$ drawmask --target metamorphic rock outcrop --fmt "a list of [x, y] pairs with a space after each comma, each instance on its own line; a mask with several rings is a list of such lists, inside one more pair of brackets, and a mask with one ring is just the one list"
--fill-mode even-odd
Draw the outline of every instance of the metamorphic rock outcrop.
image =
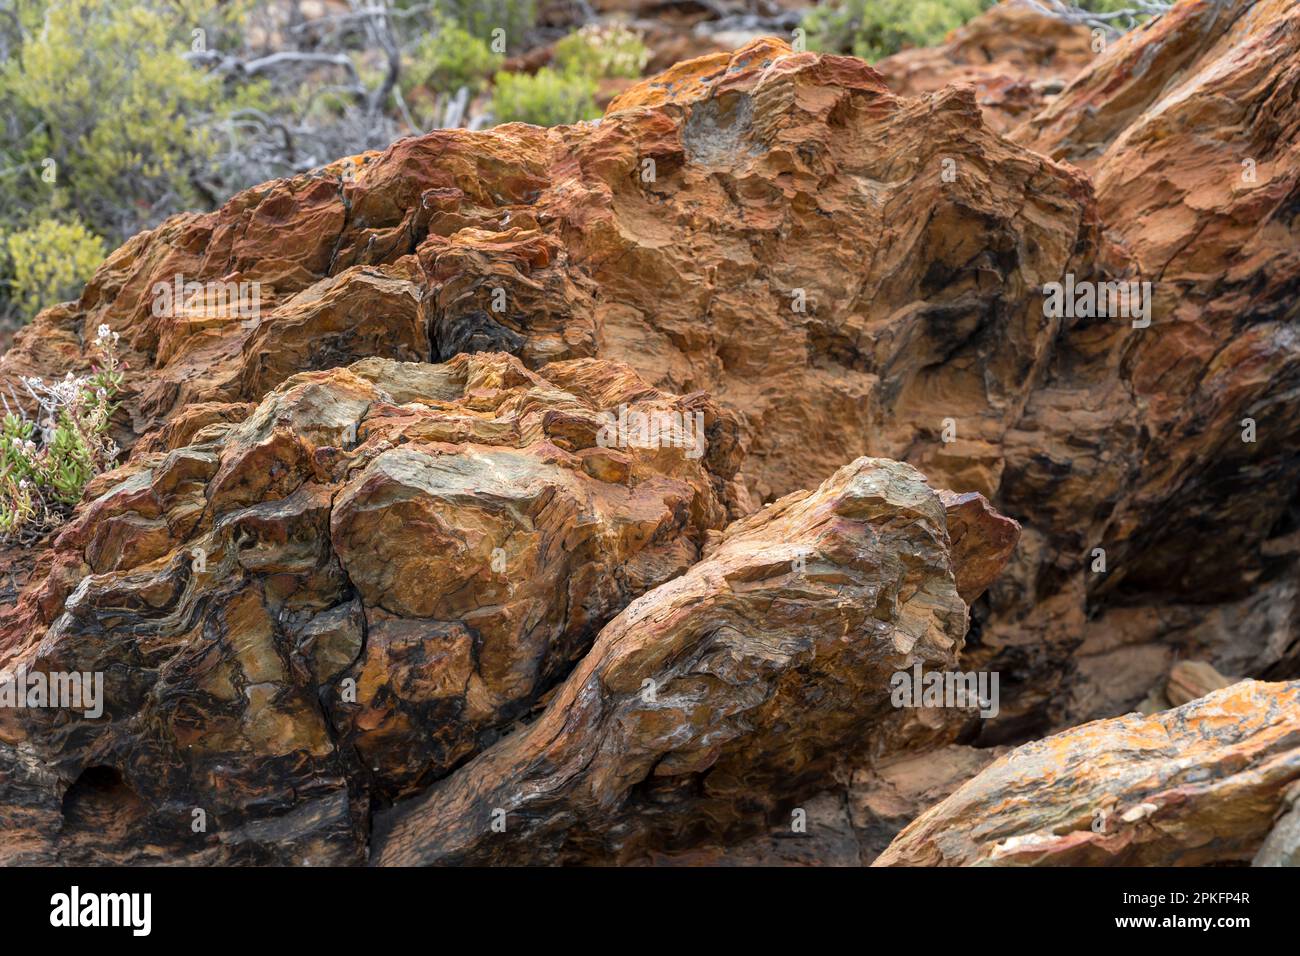
[[[596, 124], [435, 131], [238, 194], [216, 212], [176, 216], [110, 254], [77, 301], [45, 310], [0, 360], [0, 384], [88, 369], [98, 326], [119, 332], [128, 374], [115, 426], [123, 464], [94, 481], [69, 521], [34, 549], [4, 548], [9, 600], [0, 615], [0, 669], [102, 672], [105, 712], [0, 711], [0, 857], [4, 862], [465, 863], [1218, 863], [1294, 859], [1300, 487], [1300, 8], [1288, 0], [1190, 0], [1108, 44], [1022, 0], [1007, 0], [930, 51], [907, 51], [879, 63], [795, 50], [776, 37], [680, 63], [619, 93]], [[895, 707], [890, 675], [916, 666], [1000, 675], [997, 717], [973, 707]], [[175, 281], [259, 285], [257, 314], [155, 304]], [[1124, 315], [1044, 305], [1051, 283], [1140, 289]], [[1171, 688], [1195, 661], [1230, 685], [1172, 710], [1128, 714]], [[655, 420], [654, 442], [618, 424]]]

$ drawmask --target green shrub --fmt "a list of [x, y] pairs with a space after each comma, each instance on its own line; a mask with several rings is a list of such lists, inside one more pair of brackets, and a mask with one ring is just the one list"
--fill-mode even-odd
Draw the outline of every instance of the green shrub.
[[598, 26], [591, 24], [556, 43], [553, 67], [540, 69], [535, 75], [496, 73], [491, 109], [497, 122], [521, 121], [541, 126], [552, 126], [599, 118], [601, 113], [594, 100], [599, 80], [612, 77], [635, 77], [640, 75], [648, 58], [648, 50], [634, 31], [620, 25]]
[[[934, 46], [943, 43], [947, 34], [996, 4], [996, 0], [844, 0], [833, 5], [816, 7], [802, 21], [810, 48], [824, 52], [852, 54], [867, 60], [875, 61], [905, 48]], [[1090, 12], [1114, 12], [1133, 8], [1131, 0], [1073, 0], [1073, 7]], [[1130, 19], [1120, 18], [1106, 22], [1120, 31], [1148, 18], [1140, 16]]]
[[1134, 3], [1129, 0], [1073, 0], [1073, 5], [1084, 11], [1099, 13], [1108, 13], [1126, 11], [1133, 15], [1128, 17], [1108, 18], [1104, 21], [1106, 25], [1122, 32], [1150, 19], [1150, 15], [1136, 12]]
[[519, 121], [541, 126], [551, 126], [598, 118], [601, 114], [595, 104], [596, 80], [576, 73], [560, 72], [543, 67], [535, 75], [503, 73], [496, 74], [492, 100], [492, 111], [497, 123]]
[[[0, 201], [6, 233], [0, 251], [0, 320], [28, 319], [42, 307], [75, 295], [104, 254], [105, 238], [111, 246], [179, 210], [207, 205], [211, 199], [194, 186], [198, 174], [209, 165], [215, 147], [209, 131], [213, 117], [240, 104], [224, 94], [221, 81], [185, 58], [192, 45], [191, 27], [219, 7], [217, 0], [10, 0], [12, 16], [0, 18]], [[220, 21], [229, 11], [211, 15]]]
[[[18, 52], [0, 67], [0, 99], [18, 118], [18, 135], [0, 145], [2, 165], [27, 171], [4, 187], [6, 207], [48, 214], [39, 204], [57, 190], [90, 230], [123, 239], [144, 225], [142, 211], [167, 204], [164, 213], [198, 203], [188, 174], [212, 155], [213, 146], [204, 121], [216, 110], [222, 95], [221, 82], [184, 58], [192, 41], [182, 19], [151, 2], [122, 3], [117, 0], [54, 0], [46, 5], [39, 29], [26, 32]], [[46, 159], [55, 161], [53, 183], [40, 177]]]
[[803, 22], [810, 48], [821, 51], [852, 54], [871, 62], [908, 47], [934, 46], [942, 42], [947, 34], [994, 4], [992, 0], [847, 0], [842, 4], [815, 8]]
[[104, 240], [88, 231], [80, 221], [62, 222], [46, 218], [33, 227], [10, 234], [4, 240], [4, 269], [12, 276], [9, 294], [23, 317], [29, 319], [46, 306], [75, 297], [106, 255]]
[[590, 24], [560, 40], [554, 48], [554, 62], [563, 72], [574, 73], [596, 79], [618, 77], [634, 78], [640, 76], [649, 58], [649, 51], [636, 32], [619, 24], [602, 25]]
[[491, 51], [488, 41], [473, 35], [451, 20], [447, 19], [440, 22], [433, 31], [424, 35], [412, 52], [404, 83], [407, 90], [417, 84], [422, 84], [436, 92], [456, 92], [462, 87], [468, 87], [472, 93], [478, 93], [501, 64], [502, 56]]
[[526, 34], [536, 23], [536, 10], [534, 0], [442, 0], [438, 5], [439, 13], [461, 25], [471, 35], [490, 44], [493, 38], [493, 31], [499, 29], [504, 31], [505, 49], [511, 51], [521, 49]]
[[113, 466], [120, 451], [109, 435], [111, 414], [123, 380], [116, 353], [118, 334], [101, 325], [95, 344], [105, 363], [92, 374], [75, 378], [70, 374], [61, 382], [46, 383], [40, 378], [25, 378], [22, 383], [37, 405], [36, 419], [4, 402], [6, 413], [0, 420], [0, 540], [29, 541], [62, 521], [81, 498], [89, 479]]
[[1135, 5], [1129, 0], [1074, 0], [1074, 5], [1084, 10], [1095, 12], [1113, 12], [1134, 9]]

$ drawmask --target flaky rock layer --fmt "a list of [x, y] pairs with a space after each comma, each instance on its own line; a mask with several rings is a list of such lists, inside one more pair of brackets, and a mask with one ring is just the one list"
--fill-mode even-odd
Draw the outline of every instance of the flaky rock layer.
[[939, 670], [955, 666], [966, 624], [966, 607], [957, 591], [943, 502], [915, 470], [895, 462], [864, 458], [842, 469], [813, 493], [796, 493], [731, 526], [703, 560], [682, 576], [645, 595], [612, 620], [538, 720], [461, 769], [412, 805], [400, 805], [379, 822], [373, 858], [380, 864], [626, 862], [645, 852], [681, 850], [703, 842], [726, 844], [755, 831], [815, 788], [833, 766], [866, 752], [868, 736], [861, 732], [890, 711], [889, 675], [918, 663]]
[[1283, 795], [1300, 777], [1300, 682], [1277, 684], [1247, 681], [1150, 717], [1134, 715], [1091, 723], [1021, 747], [1004, 756], [906, 828], [874, 865], [1198, 865], [1251, 861], [1280, 813], [1288, 810]]
[[[0, 382], [87, 368], [97, 326], [120, 333], [128, 367], [116, 435], [130, 459], [94, 482], [67, 527], [37, 550], [6, 549], [13, 601], [0, 612], [0, 666], [103, 672], [106, 713], [0, 712], [0, 851], [7, 861], [362, 862], [574, 862], [696, 862], [763, 845], [799, 801], [844, 806], [828, 846], [869, 860], [909, 817], [978, 770], [993, 749], [1132, 708], [1192, 660], [1226, 676], [1283, 680], [1300, 674], [1299, 354], [1294, 333], [1300, 266], [1300, 8], [1284, 0], [1185, 0], [1096, 54], [1078, 27], [1009, 1], [929, 51], [908, 51], [881, 64], [798, 51], [773, 38], [681, 63], [618, 94], [598, 124], [435, 131], [242, 193], [214, 213], [177, 216], [112, 253], [76, 302], [45, 310], [0, 361]], [[990, 766], [900, 836], [882, 862], [1212, 862], [1291, 854], [1286, 799], [1294, 686], [1245, 682], [1167, 713], [1088, 724]], [[903, 712], [888, 703], [888, 673], [917, 662], [1002, 676], [999, 715], [983, 721], [959, 706]], [[257, 290], [255, 307], [178, 295], [188, 285]], [[994, 824], [998, 787], [1036, 787], [1040, 813], [1015, 805]], [[1090, 828], [1106, 787], [1125, 795], [1116, 830]], [[1189, 781], [1199, 773], [1230, 810], [1220, 829]], [[1090, 778], [1051, 761], [1107, 756]], [[1242, 781], [1208, 741], [1255, 768]], [[1159, 752], [1161, 733], [1182, 740], [1183, 758]], [[638, 442], [635, 421], [670, 422]]]
[[[208, 424], [175, 449], [159, 449], [98, 480], [100, 490], [55, 541], [48, 574], [26, 593], [2, 632], [8, 670], [98, 672], [104, 674], [103, 717], [25, 709], [0, 711], [0, 738], [11, 759], [35, 761], [50, 775], [39, 781], [0, 780], [3, 802], [32, 810], [26, 826], [46, 834], [39, 856], [76, 857], [80, 831], [60, 824], [61, 783], [102, 778], [104, 785], [90, 795], [121, 831], [94, 852], [134, 859], [185, 851], [234, 860], [354, 859], [363, 852], [369, 799], [388, 800], [436, 779], [490, 743], [572, 667], [604, 623], [633, 599], [694, 565], [709, 533], [726, 525], [735, 467], [735, 421], [702, 396], [682, 400], [649, 387], [624, 366], [581, 359], [530, 372], [508, 355], [474, 355], [434, 367], [369, 358], [342, 369], [292, 376], [239, 422]], [[600, 441], [619, 407], [625, 416], [663, 414], [700, 429], [690, 444], [642, 448]], [[211, 825], [191, 839], [183, 816], [200, 809]]]

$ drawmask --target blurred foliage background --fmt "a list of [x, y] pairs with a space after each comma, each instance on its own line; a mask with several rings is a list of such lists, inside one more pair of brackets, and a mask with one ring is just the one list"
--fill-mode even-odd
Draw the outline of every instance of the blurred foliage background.
[[[0, 0], [0, 330], [29, 320], [41, 308], [74, 297], [109, 250], [178, 211], [212, 209], [240, 190], [438, 127], [479, 128], [511, 120], [550, 125], [597, 119], [613, 93], [680, 54], [680, 35], [710, 29], [718, 42], [746, 32], [786, 34], [803, 23], [809, 47], [875, 59], [908, 46], [933, 45], [995, 0], [835, 0], [804, 10], [797, 0], [730, 0], [705, 9], [705, 21], [668, 21], [660, 3], [608, 0], [600, 13], [583, 0]], [[1128, 9], [1127, 0], [1081, 0], [1084, 8], [1101, 12]]]
[[[804, 21], [810, 47], [820, 51], [854, 55], [872, 61], [910, 47], [930, 46], [941, 42], [945, 35], [994, 5], [998, 0], [845, 0], [810, 10]], [[1097, 21], [1121, 27], [1131, 26], [1143, 19], [1142, 5], [1129, 0], [1076, 0], [1069, 6], [1086, 12], [1116, 15]]]

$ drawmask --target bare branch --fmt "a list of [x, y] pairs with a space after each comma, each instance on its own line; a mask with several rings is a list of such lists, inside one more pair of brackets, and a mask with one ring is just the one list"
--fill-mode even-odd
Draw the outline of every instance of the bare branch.
[[1064, 0], [1027, 0], [1044, 13], [1072, 22], [1107, 31], [1113, 34], [1122, 32], [1115, 24], [1122, 23], [1132, 26], [1137, 24], [1142, 17], [1160, 15], [1172, 8], [1173, 3], [1165, 0], [1131, 0], [1133, 7], [1109, 12], [1097, 12], [1086, 10]]
[[364, 89], [355, 66], [349, 57], [343, 54], [336, 54], [290, 51], [283, 51], [246, 61], [214, 51], [195, 51], [185, 54], [185, 58], [191, 61], [214, 63], [217, 74], [239, 74], [247, 76], [254, 76], [287, 64], [306, 64], [335, 66], [343, 68], [349, 75], [355, 86]]
[[305, 32], [315, 27], [328, 24], [337, 26], [366, 21], [376, 14], [398, 18], [407, 18], [431, 11], [435, 6], [432, 4], [423, 4], [403, 9], [388, 9], [381, 7], [368, 7], [360, 8], [348, 13], [333, 14], [305, 21], [290, 28], [290, 32], [295, 33]]

